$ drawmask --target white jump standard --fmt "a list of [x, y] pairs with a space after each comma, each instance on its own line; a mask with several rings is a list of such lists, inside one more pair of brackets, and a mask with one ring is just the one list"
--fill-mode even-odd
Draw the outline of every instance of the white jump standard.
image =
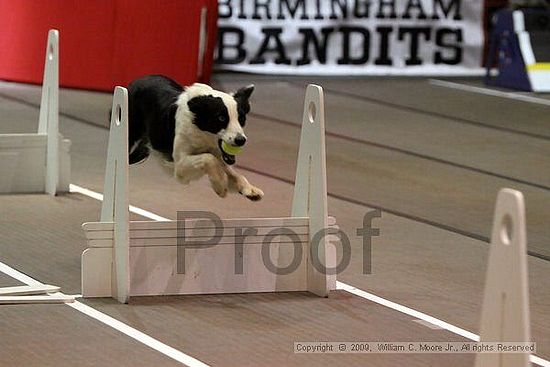
[[[199, 219], [188, 219], [177, 221], [129, 221], [128, 204], [128, 96], [125, 88], [117, 87], [114, 94], [101, 221], [83, 224], [87, 240], [87, 248], [82, 255], [82, 293], [84, 297], [112, 297], [126, 303], [131, 296], [295, 291], [308, 291], [320, 296], [327, 296], [330, 290], [335, 288], [336, 276], [330, 274], [336, 263], [336, 252], [330, 244], [331, 235], [321, 238], [317, 245], [313, 240], [314, 235], [327, 228], [331, 234], [337, 230], [333, 219], [327, 216], [324, 110], [322, 87], [309, 85], [306, 92], [303, 120], [291, 217], [280, 218], [258, 218], [222, 219], [220, 227]], [[178, 240], [202, 238], [217, 229], [215, 245], [178, 246]], [[267, 238], [270, 262], [273, 267], [285, 269], [291, 264], [297, 263], [292, 272], [275, 272], [263, 265]], [[272, 231], [284, 227], [296, 236], [274, 235]], [[235, 269], [235, 258], [242, 260], [242, 272]], [[178, 273], [178, 261], [184, 261], [185, 272]], [[178, 256], [178, 247], [186, 256]], [[329, 275], [323, 268], [329, 269]]]
[[[523, 194], [515, 189], [501, 189], [498, 194], [492, 231], [484, 296], [481, 316], [480, 337], [480, 342], [530, 342], [530, 325], [528, 279], [525, 209]], [[495, 366], [512, 367], [529, 367], [529, 352], [523, 353], [481, 353], [476, 355], [476, 367], [491, 367]]]
[[0, 135], [0, 184], [0, 193], [28, 193], [45, 192], [53, 196], [58, 192], [68, 192], [70, 180], [70, 141], [59, 135], [58, 124], [59, 65], [59, 32], [51, 29], [48, 34], [38, 129], [37, 134], [21, 134], [17, 133]]

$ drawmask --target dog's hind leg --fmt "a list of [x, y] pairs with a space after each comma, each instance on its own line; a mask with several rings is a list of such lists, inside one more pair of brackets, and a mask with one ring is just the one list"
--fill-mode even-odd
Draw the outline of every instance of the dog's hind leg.
[[144, 161], [149, 157], [150, 153], [150, 149], [147, 143], [144, 143], [142, 139], [133, 145], [130, 148], [129, 159], [129, 163], [130, 165], [140, 163]]

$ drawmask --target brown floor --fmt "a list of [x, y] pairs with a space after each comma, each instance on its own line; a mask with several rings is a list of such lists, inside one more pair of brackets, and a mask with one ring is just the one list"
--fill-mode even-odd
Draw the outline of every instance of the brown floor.
[[0, 311], [0, 343], [2, 350], [0, 354], [0, 366], [69, 366], [73, 365], [84, 366], [178, 366], [178, 363], [160, 353], [156, 353], [142, 344], [121, 334], [117, 331], [98, 322], [64, 305], [11, 305], [2, 307]]
[[[338, 279], [477, 333], [487, 255], [487, 243], [496, 193], [500, 187], [514, 187], [524, 192], [527, 206], [532, 334], [541, 357], [550, 359], [550, 289], [546, 284], [550, 276], [549, 218], [550, 191], [550, 126], [547, 107], [431, 86], [425, 79], [393, 79], [367, 78], [310, 80], [324, 86], [326, 95], [329, 210], [352, 240], [352, 262]], [[323, 340], [407, 341], [412, 340], [464, 340], [445, 331], [431, 329], [413, 322], [412, 318], [338, 290], [327, 300], [303, 294], [247, 295], [139, 298], [126, 307], [109, 300], [85, 300], [88, 304], [212, 366], [329, 365], [367, 365], [379, 366], [426, 365], [472, 366], [471, 355], [297, 355], [292, 352], [292, 341]], [[178, 210], [209, 209], [224, 217], [285, 215], [289, 213], [303, 99], [305, 79], [257, 77], [240, 74], [217, 74], [213, 83], [229, 89], [254, 81], [257, 86], [247, 130], [250, 142], [237, 162], [243, 172], [267, 193], [264, 202], [250, 203], [239, 197], [218, 200], [207, 186], [198, 182], [184, 189], [165, 176], [153, 161], [131, 168], [131, 203], [172, 219]], [[81, 222], [98, 220], [100, 203], [76, 193], [53, 198], [41, 195], [0, 195], [0, 261], [46, 283], [61, 285], [66, 294], [80, 293], [80, 254], [84, 246]], [[98, 365], [109, 359], [118, 365], [172, 365], [174, 361], [128, 338], [64, 306], [0, 306], [0, 345], [7, 345], [8, 354], [0, 353], [0, 365], [60, 365], [67, 359]], [[111, 98], [108, 94], [63, 90], [60, 97], [62, 133], [72, 140], [73, 183], [101, 192], [108, 132], [105, 128]], [[36, 87], [0, 82], [0, 133], [33, 131], [37, 124], [40, 91]], [[361, 226], [363, 215], [374, 207], [383, 208], [382, 217], [374, 222], [382, 234], [373, 240], [372, 274], [362, 274], [362, 243], [354, 231]], [[37, 353], [21, 354], [21, 345], [33, 341]], [[19, 284], [0, 274], [1, 286]], [[106, 350], [104, 355], [93, 357], [92, 349]], [[41, 347], [56, 351], [65, 348], [64, 356]], [[13, 336], [3, 330], [19, 329]]]

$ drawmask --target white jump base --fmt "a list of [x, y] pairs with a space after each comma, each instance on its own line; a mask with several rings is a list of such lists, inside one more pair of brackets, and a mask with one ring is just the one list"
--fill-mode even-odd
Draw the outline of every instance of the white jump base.
[[[329, 242], [337, 229], [334, 219], [327, 216], [327, 207], [323, 96], [321, 87], [311, 85], [307, 87], [291, 217], [280, 218], [257, 218], [223, 219], [223, 232], [217, 234], [218, 244], [214, 246], [202, 245], [179, 247], [186, 255], [178, 254], [178, 239], [185, 237], [186, 241], [195, 238], [211, 237], [212, 225], [204, 227], [204, 223], [194, 219], [179, 221], [129, 221], [128, 208], [128, 111], [127, 90], [117, 86], [114, 94], [101, 221], [83, 224], [87, 240], [87, 248], [82, 255], [82, 293], [84, 297], [113, 297], [124, 303], [132, 296], [297, 291], [308, 291], [320, 296], [327, 296], [331, 289], [335, 289], [336, 277], [319, 271], [312, 263], [312, 255], [330, 270], [336, 266], [336, 252]], [[267, 268], [262, 257], [263, 242], [270, 231], [282, 227], [297, 234], [292, 240], [287, 236], [270, 236], [268, 248], [272, 265], [284, 269], [294, 261], [298, 262], [294, 272], [278, 273]], [[313, 235], [326, 227], [330, 234], [315, 248], [311, 246]], [[235, 232], [235, 228], [250, 229], [258, 232], [247, 237]], [[242, 260], [242, 271], [235, 271], [235, 258]], [[184, 265], [185, 273], [178, 272]]]
[[59, 133], [58, 125], [59, 63], [59, 31], [50, 29], [48, 35], [38, 130], [36, 134], [4, 134], [0, 135], [0, 187], [0, 193], [32, 193], [45, 192], [53, 196], [58, 192], [68, 192], [70, 181], [70, 141], [62, 137]]

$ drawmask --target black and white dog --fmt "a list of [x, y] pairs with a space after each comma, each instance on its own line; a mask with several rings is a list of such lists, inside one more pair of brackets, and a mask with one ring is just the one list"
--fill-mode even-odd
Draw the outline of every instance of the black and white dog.
[[129, 164], [138, 163], [145, 160], [153, 152], [160, 156], [164, 165], [179, 182], [186, 184], [207, 174], [215, 192], [221, 197], [225, 197], [228, 192], [237, 192], [254, 201], [260, 200], [264, 195], [262, 190], [250, 184], [244, 176], [238, 173], [231, 167], [235, 162], [235, 156], [225, 153], [221, 147], [222, 142], [232, 146], [243, 146], [247, 139], [243, 130], [247, 114], [250, 110], [249, 99], [254, 89], [253, 85], [239, 89], [236, 93], [230, 94], [215, 90], [208, 85], [197, 83], [185, 88], [169, 78], [158, 75], [152, 75], [135, 80], [128, 86], [129, 100]]

